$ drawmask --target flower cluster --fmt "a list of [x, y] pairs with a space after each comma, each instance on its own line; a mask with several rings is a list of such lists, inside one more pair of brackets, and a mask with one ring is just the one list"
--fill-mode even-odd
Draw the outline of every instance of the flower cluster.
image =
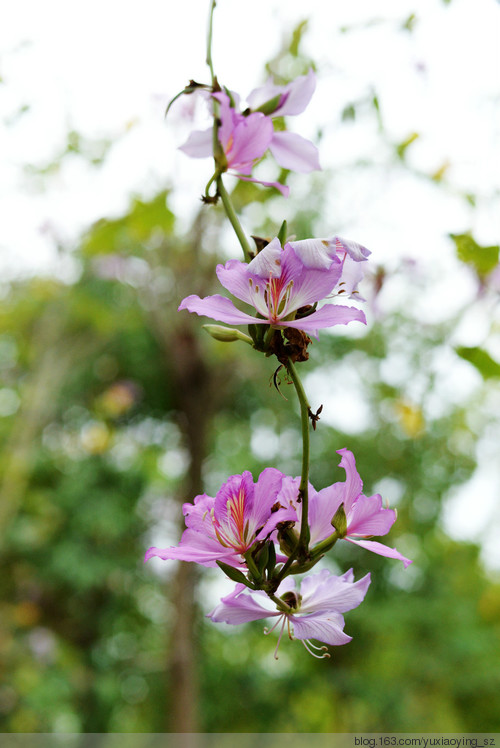
[[[227, 296], [217, 294], [201, 298], [193, 293], [182, 300], [179, 308], [226, 324], [248, 326], [248, 334], [222, 326], [206, 325], [207, 331], [220, 341], [245, 341], [267, 356], [275, 355], [295, 388], [300, 405], [302, 434], [302, 471], [300, 477], [287, 476], [274, 467], [266, 467], [255, 482], [250, 472], [230, 476], [214, 497], [202, 493], [183, 506], [186, 528], [178, 545], [167, 548], [150, 547], [145, 556], [197, 563], [209, 567], [219, 567], [237, 586], [207, 615], [212, 621], [236, 624], [271, 618], [279, 634], [275, 657], [285, 629], [290, 639], [299, 639], [314, 657], [328, 657], [327, 647], [314, 644], [341, 645], [351, 640], [344, 630], [343, 614], [361, 604], [371, 583], [369, 573], [355, 582], [352, 570], [338, 576], [327, 569], [311, 574], [296, 585], [295, 575], [308, 572], [341, 540], [408, 565], [412, 562], [395, 549], [371, 538], [387, 535], [396, 519], [395, 511], [383, 505], [381, 495], [365, 496], [353, 453], [346, 448], [338, 450], [346, 479], [317, 491], [309, 481], [310, 426], [315, 430], [321, 408], [313, 414], [294, 364], [308, 359], [307, 346], [320, 330], [355, 321], [366, 324], [365, 314], [358, 306], [338, 303], [339, 298], [362, 301], [358, 288], [371, 252], [359, 243], [336, 236], [328, 239], [287, 239], [285, 221], [274, 239], [257, 241], [257, 251], [252, 251], [221, 178], [225, 174], [275, 187], [287, 197], [289, 188], [277, 182], [263, 182], [252, 175], [255, 166], [269, 150], [281, 168], [306, 173], [320, 168], [316, 147], [300, 136], [283, 129], [283, 117], [299, 115], [309, 103], [316, 85], [313, 71], [284, 86], [270, 81], [247, 96], [247, 108], [241, 109], [238, 95], [220, 87], [209, 62], [213, 86], [208, 86], [214, 122], [207, 131], [193, 131], [181, 150], [194, 158], [213, 156], [215, 169], [204, 196], [204, 203], [221, 201], [243, 250], [245, 262], [233, 259], [216, 267], [217, 278], [224, 289], [250, 309], [244, 312]], [[215, 182], [217, 192], [211, 197], [207, 190]], [[191, 83], [184, 93], [191, 93], [199, 84]]]
[[[301, 524], [303, 503], [300, 496], [299, 479], [286, 476], [274, 468], [265, 468], [255, 484], [250, 473], [231, 476], [214, 497], [203, 494], [183, 506], [186, 523], [186, 529], [178, 546], [164, 549], [152, 547], [146, 552], [146, 560], [152, 557], [196, 562], [205, 566], [221, 566], [232, 579], [239, 581], [233, 593], [223, 599], [209, 616], [213, 621], [234, 624], [270, 617], [278, 617], [277, 625], [281, 621], [280, 640], [286, 623], [289, 636], [303, 641], [310, 648], [315, 646], [308, 640], [315, 639], [335, 646], [351, 640], [343, 631], [344, 621], [341, 614], [361, 604], [370, 582], [369, 574], [354, 584], [352, 571], [339, 577], [325, 570], [303, 580], [300, 595], [289, 578], [281, 579], [281, 574], [299, 540], [297, 530]], [[357, 471], [353, 454], [342, 448], [340, 465], [346, 470], [346, 479], [317, 492], [309, 485], [310, 504], [309, 509], [310, 546], [308, 565], [316, 563], [337, 540], [343, 538], [377, 554], [401, 560], [405, 567], [412, 562], [397, 551], [369, 538], [387, 534], [396, 518], [395, 511], [384, 507], [380, 496], [365, 497], [362, 493], [362, 481]], [[345, 528], [336, 523], [341, 506], [345, 520]], [[262, 590], [272, 591], [274, 609], [265, 606], [270, 597]], [[262, 589], [255, 589], [260, 582]]]

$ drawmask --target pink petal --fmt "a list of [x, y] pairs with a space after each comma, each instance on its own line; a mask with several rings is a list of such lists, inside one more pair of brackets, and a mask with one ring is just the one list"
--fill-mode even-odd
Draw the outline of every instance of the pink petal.
[[214, 513], [217, 520], [223, 525], [232, 524], [241, 525], [241, 530], [252, 511], [254, 496], [254, 485], [252, 476], [249, 471], [245, 471], [240, 475], [233, 475], [224, 483], [217, 493], [214, 506]]
[[363, 483], [356, 468], [356, 463], [353, 453], [344, 447], [336, 452], [341, 455], [340, 467], [344, 468], [346, 475], [346, 480], [343, 485], [344, 497], [343, 499], [346, 516], [350, 513], [353, 503], [360, 495], [363, 487]]
[[331, 491], [335, 486], [329, 486], [310, 497], [309, 510], [309, 521], [311, 537], [311, 544], [315, 544], [325, 539], [333, 534], [334, 528], [331, 523], [332, 519], [343, 500], [342, 493], [338, 491]]
[[237, 584], [235, 590], [229, 595], [221, 599], [221, 602], [216, 606], [212, 612], [207, 615], [213, 622], [224, 622], [230, 624], [236, 625], [247, 622], [280, 615], [277, 611], [273, 612], [265, 609], [255, 600], [253, 596], [245, 592], [246, 588], [243, 584]]
[[236, 308], [231, 300], [226, 297], [218, 295], [209, 296], [202, 299], [196, 295], [192, 295], [185, 298], [181, 303], [178, 310], [186, 309], [201, 316], [207, 316], [213, 319], [231, 324], [268, 324], [268, 320], [256, 318], [242, 312]]
[[302, 597], [301, 612], [332, 610], [340, 612], [346, 612], [358, 606], [364, 599], [371, 580], [369, 573], [357, 582], [348, 581], [345, 577], [335, 576], [325, 569], [321, 572], [304, 578], [301, 584], [301, 593]]
[[260, 184], [266, 187], [273, 187], [280, 191], [285, 198], [289, 197], [290, 188], [287, 186], [277, 182], [270, 182], [257, 179], [246, 176], [239, 174], [232, 174], [242, 180], [255, 183]]
[[278, 238], [274, 238], [271, 242], [264, 247], [248, 265], [248, 271], [266, 280], [272, 277], [279, 277], [281, 274], [282, 248]]
[[305, 616], [291, 615], [289, 620], [293, 623], [294, 631], [294, 637], [298, 639], [315, 639], [330, 645], [342, 645], [347, 643], [353, 639], [342, 631], [345, 623], [342, 615], [333, 611], [316, 613]]
[[311, 99], [316, 87], [316, 76], [311, 68], [307, 75], [298, 77], [285, 87], [285, 91], [279, 108], [275, 111], [274, 116], [294, 116], [300, 114], [305, 110]]
[[[220, 283], [225, 288], [234, 296], [250, 305], [254, 305], [254, 288], [250, 286], [250, 277], [251, 279], [250, 269], [253, 261], [249, 264], [236, 260], [229, 260], [224, 266], [219, 264], [216, 268], [216, 273]], [[259, 257], [261, 253], [256, 257]]]
[[287, 316], [289, 312], [314, 303], [328, 296], [335, 287], [342, 270], [342, 265], [334, 262], [328, 270], [321, 269], [319, 270], [305, 267], [301, 260], [290, 245], [286, 243], [282, 257], [282, 280], [285, 285], [293, 280], [293, 286], [288, 306], [282, 311], [282, 316]]
[[145, 555], [145, 562], [155, 555], [163, 560], [178, 560], [195, 562], [205, 566], [212, 567], [216, 567], [216, 560], [221, 560], [233, 566], [241, 566], [241, 560], [235, 552], [231, 549], [225, 548], [217, 541], [205, 535], [188, 529], [184, 531], [181, 542], [178, 546], [164, 549], [153, 547], [149, 548]]
[[245, 165], [253, 166], [254, 162], [262, 157], [268, 148], [273, 137], [273, 127], [271, 119], [260, 113], [254, 113], [246, 117], [242, 117], [232, 132], [232, 141], [226, 152], [229, 167], [238, 171], [249, 174], [245, 169]]
[[337, 251], [344, 251], [354, 261], [358, 262], [366, 260], [371, 253], [367, 248], [354, 241], [345, 239], [339, 236], [335, 236], [329, 241], [336, 246]]
[[334, 263], [338, 264], [340, 261], [337, 255], [335, 246], [327, 239], [314, 239], [309, 239], [289, 242], [289, 243], [306, 268], [310, 268], [328, 270]]
[[360, 310], [354, 307], [349, 307], [331, 304], [326, 304], [320, 309], [308, 316], [302, 319], [278, 322], [275, 326], [288, 327], [292, 327], [302, 330], [311, 334], [315, 337], [318, 337], [318, 330], [340, 324], [347, 324], [352, 321], [359, 321], [366, 324], [366, 319], [364, 313]]
[[212, 128], [202, 131], [196, 130], [191, 133], [186, 142], [178, 148], [192, 158], [204, 158], [213, 155], [213, 139]]
[[394, 548], [390, 548], [382, 544], [375, 541], [353, 539], [347, 536], [345, 539], [370, 551], [380, 555], [402, 561], [405, 568], [413, 561], [403, 556]]
[[352, 537], [361, 536], [381, 536], [387, 534], [394, 523], [396, 519], [396, 511], [382, 507], [382, 497], [377, 494], [371, 497], [360, 495], [354, 503], [348, 516], [348, 535]]
[[298, 134], [286, 131], [275, 132], [270, 143], [269, 148], [277, 163], [283, 168], [291, 170], [300, 173], [308, 173], [314, 170], [322, 170], [319, 161], [319, 156], [317, 148], [309, 141]]
[[273, 520], [272, 508], [276, 503], [284, 476], [278, 469], [269, 467], [263, 470], [259, 477], [255, 489], [252, 521], [257, 529], [268, 520]]

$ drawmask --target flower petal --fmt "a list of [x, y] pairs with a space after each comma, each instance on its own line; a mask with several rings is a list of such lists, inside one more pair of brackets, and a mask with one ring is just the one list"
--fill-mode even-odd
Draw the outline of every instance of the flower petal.
[[278, 238], [275, 238], [265, 246], [248, 265], [248, 271], [255, 275], [267, 280], [271, 277], [281, 277], [282, 248]]
[[273, 127], [271, 119], [260, 113], [253, 113], [246, 117], [242, 117], [234, 128], [230, 145], [226, 151], [226, 155], [229, 167], [247, 174], [251, 172], [244, 169], [244, 165], [250, 165], [250, 170], [256, 160], [261, 158], [269, 147], [273, 138]]
[[180, 311], [184, 309], [202, 316], [207, 316], [213, 319], [231, 324], [268, 324], [268, 320], [258, 319], [238, 310], [229, 298], [218, 295], [209, 296], [202, 299], [196, 295], [192, 295], [185, 298], [181, 303], [178, 309]]
[[378, 542], [369, 540], [360, 540], [347, 537], [345, 539], [370, 551], [380, 555], [402, 561], [406, 569], [413, 561], [400, 554], [395, 548], [390, 548]]
[[345, 612], [357, 607], [364, 599], [371, 580], [369, 573], [357, 582], [347, 581], [346, 577], [339, 577], [332, 574], [327, 570], [304, 578], [301, 584], [301, 591], [302, 597], [301, 612], [329, 610]]
[[320, 309], [308, 316], [297, 320], [283, 321], [276, 323], [276, 326], [287, 327], [293, 327], [309, 333], [315, 337], [318, 337], [318, 330], [340, 324], [347, 324], [352, 321], [359, 321], [366, 324], [366, 319], [364, 313], [357, 308], [331, 304], [326, 304]]
[[192, 158], [203, 158], [211, 156], [213, 153], [213, 141], [212, 128], [202, 131], [198, 130], [192, 131], [187, 140], [179, 149]]
[[145, 556], [145, 562], [155, 555], [163, 560], [178, 560], [195, 562], [205, 566], [212, 567], [216, 567], [216, 560], [221, 560], [233, 566], [241, 566], [242, 562], [238, 555], [231, 548], [225, 548], [217, 541], [201, 533], [188, 529], [184, 532], [179, 546], [171, 547], [163, 549], [155, 547], [149, 548]]
[[317, 148], [309, 141], [297, 134], [287, 131], [275, 132], [269, 145], [269, 148], [277, 163], [283, 168], [291, 170], [300, 173], [308, 173], [314, 170], [322, 170], [319, 161], [319, 156]]
[[361, 536], [381, 536], [387, 534], [394, 523], [396, 519], [396, 511], [382, 506], [382, 497], [377, 494], [371, 497], [360, 495], [354, 503], [348, 517], [348, 534], [350, 537]]
[[333, 518], [343, 499], [341, 492], [332, 490], [336, 486], [330, 486], [310, 496], [308, 517], [309, 521], [311, 544], [314, 545], [332, 535], [335, 529], [331, 523]]
[[260, 184], [266, 187], [273, 187], [280, 191], [285, 198], [289, 197], [290, 188], [289, 187], [278, 182], [270, 182], [261, 180], [256, 178], [252, 178], [248, 176], [244, 176], [240, 174], [232, 174], [242, 180], [255, 183]]
[[306, 268], [310, 268], [327, 270], [331, 267], [333, 263], [340, 264], [340, 260], [337, 255], [335, 247], [329, 239], [315, 239], [311, 238], [306, 240], [290, 241], [289, 243]]
[[249, 516], [252, 512], [254, 499], [254, 485], [252, 476], [249, 471], [245, 471], [240, 475], [233, 475], [223, 484], [217, 493], [215, 500], [214, 509], [215, 518], [220, 525], [225, 526], [230, 525], [235, 532], [237, 537], [242, 536], [245, 523]]
[[278, 109], [274, 111], [274, 116], [294, 116], [300, 114], [305, 110], [311, 99], [316, 87], [316, 77], [314, 72], [311, 68], [307, 75], [299, 77], [286, 86]]
[[284, 476], [278, 469], [269, 467], [263, 470], [258, 479], [255, 488], [252, 520], [256, 529], [258, 528], [270, 519], [272, 519], [271, 509], [276, 503], [278, 494], [279, 494]]
[[342, 645], [347, 643], [353, 639], [342, 631], [345, 624], [343, 616], [339, 613], [332, 611], [327, 611], [304, 616], [291, 615], [289, 620], [293, 623], [294, 631], [294, 637], [298, 639], [316, 639], [330, 645]]
[[371, 251], [362, 245], [352, 240], [345, 239], [336, 235], [330, 241], [335, 245], [337, 252], [345, 252], [353, 261], [360, 262], [366, 260], [371, 255]]
[[247, 593], [244, 584], [237, 584], [233, 592], [221, 599], [221, 601], [207, 617], [216, 622], [224, 622], [230, 624], [236, 625], [247, 622], [280, 615], [282, 614], [277, 611], [270, 611], [261, 606], [255, 599], [253, 595]]
[[339, 466], [345, 470], [346, 476], [346, 480], [344, 484], [340, 484], [343, 488], [343, 496], [344, 508], [347, 516], [350, 512], [354, 501], [360, 496], [363, 487], [363, 483], [357, 470], [354, 456], [352, 452], [344, 447], [336, 452], [341, 455], [341, 459]]

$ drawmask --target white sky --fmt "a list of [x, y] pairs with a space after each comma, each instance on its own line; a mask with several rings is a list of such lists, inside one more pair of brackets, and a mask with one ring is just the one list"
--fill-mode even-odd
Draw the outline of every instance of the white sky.
[[[228, 0], [219, 0], [215, 18], [214, 61], [220, 80], [243, 95], [262, 82], [263, 64], [277, 52], [283, 35], [308, 16], [311, 22], [303, 45], [318, 64], [318, 89], [307, 113], [290, 121], [291, 128], [313, 138], [319, 125], [325, 133], [321, 146], [322, 165], [335, 173], [331, 225], [324, 227], [325, 236], [338, 232], [369, 245], [377, 262], [395, 263], [403, 256], [423, 257], [435, 263], [444, 277], [453, 264], [452, 246], [446, 234], [472, 230], [479, 243], [497, 243], [500, 232], [499, 189], [500, 5], [492, 0], [389, 0], [330, 3], [320, 0], [254, 0], [251, 5]], [[131, 194], [152, 195], [176, 177], [175, 207], [182, 214], [189, 213], [209, 175], [208, 162], [192, 162], [175, 149], [187, 136], [179, 109], [166, 124], [163, 119], [164, 104], [191, 79], [208, 80], [204, 59], [208, 0], [141, 0], [88, 0], [84, 3], [65, 0], [19, 0], [4, 10], [0, 33], [0, 265], [3, 277], [42, 271], [71, 277], [71, 264], [56, 256], [54, 236], [70, 247], [86, 227], [100, 217], [118, 214], [126, 208]], [[448, 161], [448, 189], [440, 189], [397, 168], [387, 169], [387, 154], [372, 122], [360, 121], [340, 129], [337, 124], [344, 105], [367, 97], [372, 88], [378, 93], [388, 134], [398, 142], [417, 130], [421, 136], [408, 152], [412, 166], [423, 172], [436, 170]], [[26, 166], [42, 167], [56, 160], [64, 149], [69, 129], [91, 139], [115, 139], [103, 168], [94, 169], [78, 156], [66, 157], [58, 171], [43, 180], [27, 173]], [[437, 310], [436, 299], [447, 298], [451, 313], [450, 286], [436, 285], [421, 310]], [[469, 327], [465, 344], [481, 344], [486, 318]], [[460, 299], [474, 291], [465, 273], [452, 281]], [[381, 164], [378, 168], [351, 173], [350, 163], [365, 157]], [[451, 512], [448, 526], [458, 537], [466, 534], [458, 512]], [[456, 193], [465, 190], [478, 195], [477, 209], [469, 208]], [[491, 513], [491, 496], [483, 490], [477, 493], [490, 496], [478, 504], [486, 522]], [[413, 33], [399, 31], [411, 12], [417, 14]], [[307, 180], [301, 177], [291, 184], [307, 190]], [[355, 25], [353, 33], [340, 34], [340, 26]], [[498, 491], [489, 477], [490, 494]], [[475, 480], [484, 481], [485, 469]]]

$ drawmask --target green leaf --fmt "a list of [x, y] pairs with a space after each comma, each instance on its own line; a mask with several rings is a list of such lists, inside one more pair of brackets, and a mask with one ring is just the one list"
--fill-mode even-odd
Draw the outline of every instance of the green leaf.
[[499, 262], [499, 245], [486, 246], [482, 246], [477, 243], [469, 233], [459, 235], [450, 234], [451, 239], [454, 241], [459, 259], [466, 264], [472, 265], [481, 279], [492, 271]]
[[242, 572], [235, 568], [218, 560], [216, 562], [219, 567], [230, 579], [238, 583], [241, 583], [250, 588], [254, 589], [253, 585], [249, 581]]
[[464, 346], [455, 348], [456, 353], [462, 358], [472, 364], [480, 373], [484, 379], [496, 378], [500, 378], [500, 364], [491, 357], [485, 350], [478, 347], [462, 347]]

